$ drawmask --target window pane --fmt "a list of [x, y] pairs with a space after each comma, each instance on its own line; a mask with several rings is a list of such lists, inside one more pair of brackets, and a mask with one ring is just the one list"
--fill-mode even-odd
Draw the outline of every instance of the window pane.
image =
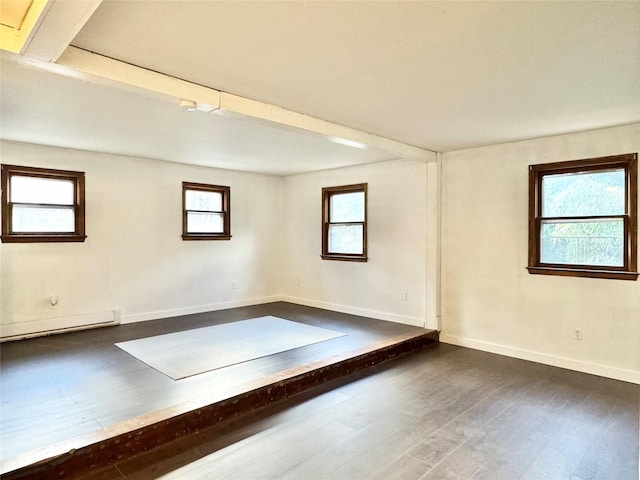
[[610, 215], [620, 215], [625, 214], [625, 175], [624, 170], [618, 170], [573, 174], [545, 175], [542, 180], [542, 217], [583, 216]]
[[74, 205], [74, 181], [21, 176], [15, 175], [11, 177], [11, 202], [16, 203], [54, 204], [61, 205]]
[[73, 207], [63, 208], [45, 208], [29, 206], [21, 206], [15, 205], [12, 211], [12, 230], [16, 233], [32, 233], [36, 232], [59, 233], [71, 233], [75, 232], [75, 220]]
[[222, 212], [222, 192], [215, 192], [192, 190], [186, 190], [186, 210], [201, 210]]
[[187, 233], [224, 233], [224, 229], [223, 214], [217, 213], [201, 213], [187, 212]]
[[547, 263], [605, 266], [617, 266], [622, 267], [624, 263], [624, 224], [622, 219], [611, 220], [568, 222], [549, 222], [543, 221], [541, 227], [541, 263]]
[[363, 225], [329, 225], [328, 246], [328, 253], [335, 253], [363, 254]]
[[330, 199], [330, 222], [364, 222], [364, 192], [352, 192], [354, 193], [333, 194]]

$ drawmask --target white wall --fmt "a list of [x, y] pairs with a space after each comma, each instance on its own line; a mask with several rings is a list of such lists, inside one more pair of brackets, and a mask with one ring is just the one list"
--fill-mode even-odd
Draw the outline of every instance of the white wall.
[[[282, 299], [314, 306], [417, 325], [424, 325], [429, 299], [426, 278], [434, 278], [435, 262], [427, 266], [428, 231], [434, 195], [426, 195], [438, 182], [427, 178], [427, 164], [411, 161], [395, 161], [281, 178], [127, 157], [1, 141], [2, 163], [86, 171], [87, 191], [87, 239], [85, 243], [0, 244], [0, 318], [2, 333], [33, 321], [121, 310], [123, 322], [151, 319]], [[442, 341], [640, 383], [640, 282], [533, 275], [527, 273], [527, 165], [532, 164], [640, 151], [640, 125], [635, 125], [442, 154]], [[321, 187], [368, 182], [369, 186], [369, 261], [365, 263], [321, 260]], [[184, 242], [181, 238], [181, 182], [185, 180], [232, 186], [232, 241]], [[52, 308], [48, 302], [51, 294], [60, 296], [59, 306]], [[583, 341], [572, 340], [575, 327], [582, 328]], [[230, 288], [235, 279], [239, 289]]]
[[[640, 281], [635, 281], [532, 275], [527, 272], [528, 212], [528, 164], [534, 164], [594, 157], [640, 151], [640, 124], [443, 154], [442, 271], [442, 341], [640, 383]], [[572, 340], [575, 327], [582, 329], [583, 341]]]
[[[84, 243], [63, 243], [1, 244], [1, 300], [0, 313], [3, 332], [13, 332], [12, 326], [49, 318], [91, 314], [121, 309], [123, 322], [171, 316], [278, 299], [280, 288], [280, 221], [282, 178], [244, 173], [151, 160], [10, 142], [1, 142], [2, 163], [84, 171], [86, 175], [86, 232], [88, 237]], [[182, 241], [181, 181], [229, 185], [231, 189], [231, 226], [233, 238], [229, 241]], [[51, 294], [59, 295], [59, 305], [53, 309], [48, 303]], [[230, 288], [233, 280], [237, 281], [237, 289]]]
[[[286, 300], [318, 307], [422, 326], [426, 316], [426, 271], [427, 165], [421, 162], [401, 160], [286, 177], [284, 181], [284, 215], [285, 237], [283, 290]], [[325, 260], [321, 259], [321, 188], [326, 187], [368, 182], [368, 263]], [[403, 292], [407, 292], [407, 300], [403, 301]]]

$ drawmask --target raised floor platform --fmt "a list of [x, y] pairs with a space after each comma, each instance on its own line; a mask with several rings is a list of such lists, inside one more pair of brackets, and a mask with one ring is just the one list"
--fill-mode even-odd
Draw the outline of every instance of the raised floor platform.
[[[221, 422], [310, 389], [325, 382], [438, 342], [438, 333], [414, 327], [279, 302], [269, 304], [53, 336], [3, 344], [1, 355], [0, 381], [2, 400], [0, 434], [3, 479], [46, 478], [73, 478], [147, 451]], [[270, 315], [344, 332], [346, 336], [175, 381], [138, 361], [113, 345], [117, 342], [245, 319], [264, 315]]]

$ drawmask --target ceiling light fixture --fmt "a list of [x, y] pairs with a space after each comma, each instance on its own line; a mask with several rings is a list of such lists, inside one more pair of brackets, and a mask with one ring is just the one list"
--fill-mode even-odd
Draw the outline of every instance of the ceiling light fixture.
[[179, 104], [180, 108], [181, 108], [188, 111], [196, 111], [197, 109], [197, 104], [195, 101], [186, 99], [180, 99]]
[[342, 145], [360, 149], [367, 149], [367, 145], [363, 143], [343, 138], [334, 136], [330, 136], [326, 138], [331, 142]]

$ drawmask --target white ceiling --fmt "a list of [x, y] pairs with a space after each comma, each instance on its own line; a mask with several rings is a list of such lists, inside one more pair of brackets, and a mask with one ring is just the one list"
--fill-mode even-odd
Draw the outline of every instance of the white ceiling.
[[[390, 2], [364, 1], [320, 2], [126, 1], [104, 0], [71, 42], [73, 46], [194, 83], [274, 105], [429, 150], [447, 151], [630, 123], [640, 122], [640, 2]], [[278, 174], [287, 174], [383, 160], [394, 157], [372, 149], [360, 150], [329, 143], [317, 137], [210, 114], [182, 112], [165, 102], [102, 85], [2, 64], [2, 137], [6, 138]]]
[[283, 175], [389, 160], [389, 155], [369, 149], [364, 150], [333, 143], [309, 134], [282, 129], [239, 118], [234, 118], [200, 112], [189, 112], [163, 100], [56, 74], [22, 65], [6, 59], [2, 62], [2, 87], [0, 91], [0, 125], [3, 139], [95, 151], [129, 155], [237, 170]]

